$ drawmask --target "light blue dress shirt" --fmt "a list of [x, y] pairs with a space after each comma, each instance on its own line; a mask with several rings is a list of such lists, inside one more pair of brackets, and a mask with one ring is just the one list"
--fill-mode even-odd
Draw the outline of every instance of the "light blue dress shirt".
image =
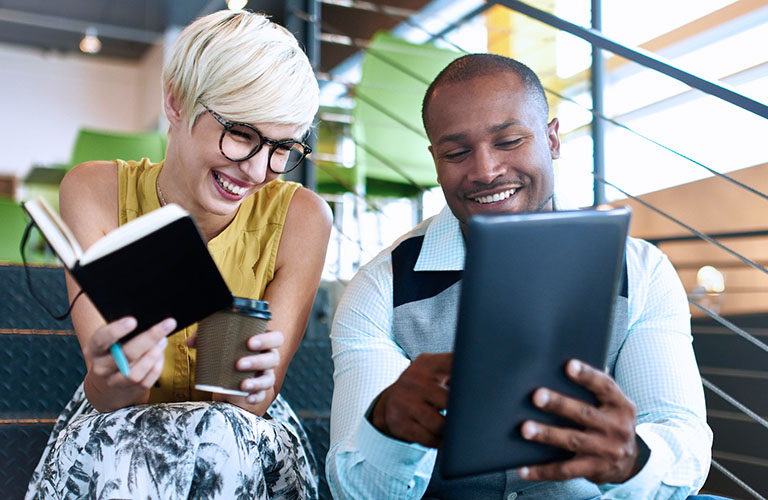
[[[399, 376], [411, 362], [392, 337], [392, 279], [391, 252], [400, 241], [414, 234], [425, 234], [415, 270], [463, 270], [465, 247], [458, 221], [447, 207], [436, 216], [423, 222], [363, 267], [347, 286], [335, 315], [331, 333], [335, 368], [331, 423], [330, 449], [327, 457], [326, 474], [334, 499], [420, 499], [427, 489], [435, 462], [437, 450], [400, 441], [381, 434], [364, 416], [374, 399]], [[691, 343], [690, 316], [685, 292], [673, 267], [663, 253], [645, 241], [629, 238], [626, 249], [629, 293], [629, 333], [617, 359], [614, 375], [623, 392], [637, 407], [637, 433], [651, 449], [650, 459], [638, 474], [625, 483], [600, 485], [603, 499], [683, 499], [699, 490], [707, 476], [711, 458], [712, 433], [706, 423], [703, 390]]]

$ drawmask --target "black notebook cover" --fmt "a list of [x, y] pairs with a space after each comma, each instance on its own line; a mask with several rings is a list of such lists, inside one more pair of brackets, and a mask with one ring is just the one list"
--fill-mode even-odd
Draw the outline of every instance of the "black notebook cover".
[[123, 342], [168, 317], [176, 318], [178, 329], [186, 327], [231, 304], [232, 295], [212, 258], [198, 229], [190, 215], [176, 220], [126, 246], [83, 266], [77, 266], [69, 271], [108, 323], [129, 314], [137, 318], [138, 326]]
[[521, 424], [528, 419], [556, 425], [573, 425], [533, 407], [531, 396], [535, 389], [543, 386], [586, 401], [594, 401], [593, 395], [567, 378], [563, 369], [568, 360], [577, 358], [597, 367], [603, 367], [611, 328], [613, 307], [622, 270], [630, 213], [626, 208], [607, 212], [580, 211], [474, 217], [468, 222], [466, 263], [463, 278], [443, 445], [439, 452], [440, 473], [447, 478], [471, 475], [566, 459], [570, 455], [563, 450], [524, 440], [520, 433]]

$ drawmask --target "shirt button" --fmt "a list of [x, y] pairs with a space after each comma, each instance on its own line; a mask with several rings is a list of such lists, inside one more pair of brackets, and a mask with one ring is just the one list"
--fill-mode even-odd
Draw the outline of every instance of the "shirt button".
[[511, 492], [507, 497], [507, 500], [515, 500], [518, 496], [519, 495], [515, 492]]
[[184, 352], [186, 348], [184, 344], [179, 344], [178, 346], [178, 350], [181, 352]]

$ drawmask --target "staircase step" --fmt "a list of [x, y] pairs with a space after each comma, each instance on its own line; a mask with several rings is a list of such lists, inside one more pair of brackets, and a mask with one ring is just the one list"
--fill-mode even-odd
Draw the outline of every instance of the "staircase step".
[[[768, 392], [768, 379], [717, 375], [704, 373], [702, 376], [733, 398], [751, 410], [764, 418], [768, 419], [768, 399], [764, 397]], [[706, 387], [705, 393], [707, 408], [713, 410], [732, 412], [740, 412], [736, 407]]]
[[281, 389], [281, 394], [291, 405], [296, 414], [329, 415], [333, 388], [333, 362], [331, 358], [331, 348], [330, 341], [327, 337], [322, 339], [304, 339], [290, 364]]
[[[72, 324], [70, 319], [56, 320], [46, 311], [30, 293], [24, 268], [20, 266], [0, 265], [0, 329], [10, 330], [15, 329], [19, 330], [50, 331], [72, 330]], [[68, 307], [64, 270], [60, 267], [47, 267], [38, 266], [29, 268], [32, 285], [38, 297], [53, 311], [60, 314], [66, 311]]]
[[304, 340], [328, 340], [330, 331], [330, 323], [333, 313], [331, 302], [330, 293], [328, 289], [322, 287], [318, 289], [315, 297], [307, 326], [304, 336]]
[[[758, 493], [765, 496], [768, 491], [768, 477], [764, 466], [747, 463], [740, 460], [733, 460], [721, 457], [715, 456], [714, 459], [724, 467]], [[732, 499], [736, 499], [753, 500], [755, 497], [713, 466], [712, 466], [706, 482], [700, 493], [714, 494], [723, 496]]]
[[330, 437], [330, 419], [327, 417], [310, 417], [301, 419], [313, 448], [318, 467], [319, 480], [319, 498], [323, 500], [332, 498], [325, 477], [325, 458], [328, 452]]
[[713, 451], [721, 452], [747, 456], [753, 458], [755, 462], [764, 463], [766, 476], [768, 477], [768, 429], [741, 414], [734, 412], [733, 416], [737, 418], [726, 418], [722, 415], [708, 416], [708, 423], [713, 431], [714, 436]]
[[82, 381], [85, 373], [85, 366], [77, 339], [72, 335], [6, 334], [0, 333], [0, 390], [4, 396], [0, 401], [0, 418], [4, 418], [7, 413], [22, 413], [32, 415], [58, 415]]
[[[694, 338], [693, 345], [699, 365], [705, 367], [747, 370], [766, 373], [766, 367], [768, 367], [768, 353], [735, 333], [697, 333], [694, 327]], [[757, 338], [764, 343], [768, 343], [768, 338], [764, 335], [757, 336]]]
[[0, 489], [3, 493], [3, 498], [10, 500], [19, 500], [23, 498], [32, 474], [39, 460], [52, 428], [54, 424], [50, 423], [39, 424], [22, 424], [0, 425], [0, 461], [3, 465], [0, 469]]
[[319, 499], [330, 500], [331, 496], [325, 477], [325, 458], [329, 447], [330, 421], [330, 407], [333, 389], [333, 366], [330, 340], [327, 335], [319, 337], [305, 337], [293, 358], [285, 377], [280, 393], [289, 403], [301, 421], [308, 435], [318, 465], [319, 481]]

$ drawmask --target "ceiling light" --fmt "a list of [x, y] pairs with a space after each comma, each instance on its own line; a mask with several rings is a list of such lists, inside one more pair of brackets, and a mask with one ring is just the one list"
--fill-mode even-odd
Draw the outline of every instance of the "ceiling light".
[[87, 28], [84, 36], [81, 41], [79, 45], [80, 50], [85, 53], [91, 54], [95, 54], [100, 52], [102, 45], [98, 37], [97, 30], [93, 27]]
[[241, 10], [245, 7], [248, 2], [248, 0], [227, 0], [226, 2], [229, 9], [232, 10]]

